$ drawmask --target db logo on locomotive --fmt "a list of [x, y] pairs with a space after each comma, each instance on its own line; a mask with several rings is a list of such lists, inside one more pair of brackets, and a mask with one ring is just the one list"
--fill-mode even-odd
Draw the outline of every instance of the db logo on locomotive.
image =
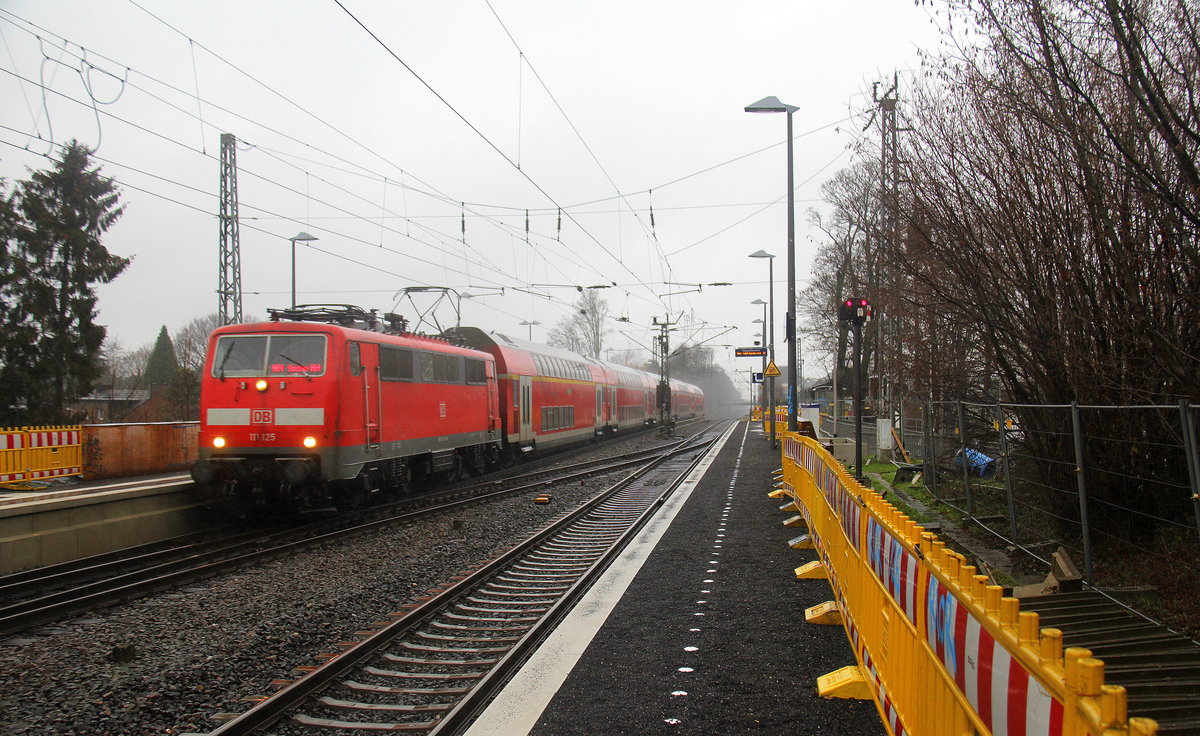
[[273, 409], [253, 409], [251, 412], [251, 424], [273, 424]]

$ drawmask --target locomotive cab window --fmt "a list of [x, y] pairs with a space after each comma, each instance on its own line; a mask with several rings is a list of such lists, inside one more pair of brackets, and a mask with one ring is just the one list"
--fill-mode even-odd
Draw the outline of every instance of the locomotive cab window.
[[325, 368], [326, 340], [322, 335], [224, 335], [218, 339], [212, 366], [212, 375], [219, 378], [230, 377], [284, 376], [312, 376], [323, 375]]
[[349, 342], [347, 350], [350, 374], [353, 376], [361, 375], [363, 367], [361, 361], [361, 351], [360, 344], [356, 342]]

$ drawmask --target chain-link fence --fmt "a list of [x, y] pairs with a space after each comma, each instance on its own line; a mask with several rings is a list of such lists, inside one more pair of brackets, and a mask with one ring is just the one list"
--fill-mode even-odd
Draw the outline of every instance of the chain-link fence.
[[[1196, 409], [1183, 402], [1177, 405], [1119, 406], [984, 404], [965, 402], [895, 402], [902, 407], [893, 417], [896, 434], [913, 462], [921, 465], [923, 485], [935, 499], [951, 506], [1008, 544], [1044, 562], [1059, 547], [1066, 549], [1091, 583], [1109, 586], [1134, 586], [1151, 583], [1164, 593], [1195, 596], [1198, 591], [1193, 565], [1200, 548], [1200, 461], [1197, 454]], [[864, 433], [865, 452], [874, 453], [875, 426]], [[836, 427], [843, 435], [853, 424], [844, 419]]]

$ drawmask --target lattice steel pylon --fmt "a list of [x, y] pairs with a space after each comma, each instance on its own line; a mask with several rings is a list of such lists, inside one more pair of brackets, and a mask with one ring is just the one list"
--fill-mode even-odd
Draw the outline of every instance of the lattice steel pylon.
[[242, 309], [237, 182], [236, 149], [235, 135], [226, 133], [221, 136], [219, 226], [220, 230], [219, 255], [219, 284], [218, 288], [219, 308], [219, 323], [223, 325], [239, 323], [243, 320]]

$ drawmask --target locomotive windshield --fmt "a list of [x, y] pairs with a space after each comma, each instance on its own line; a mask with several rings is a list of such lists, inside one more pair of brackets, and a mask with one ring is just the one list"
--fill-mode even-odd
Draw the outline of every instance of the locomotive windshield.
[[311, 376], [324, 374], [325, 365], [325, 337], [317, 335], [228, 335], [219, 337], [211, 370], [214, 377]]

